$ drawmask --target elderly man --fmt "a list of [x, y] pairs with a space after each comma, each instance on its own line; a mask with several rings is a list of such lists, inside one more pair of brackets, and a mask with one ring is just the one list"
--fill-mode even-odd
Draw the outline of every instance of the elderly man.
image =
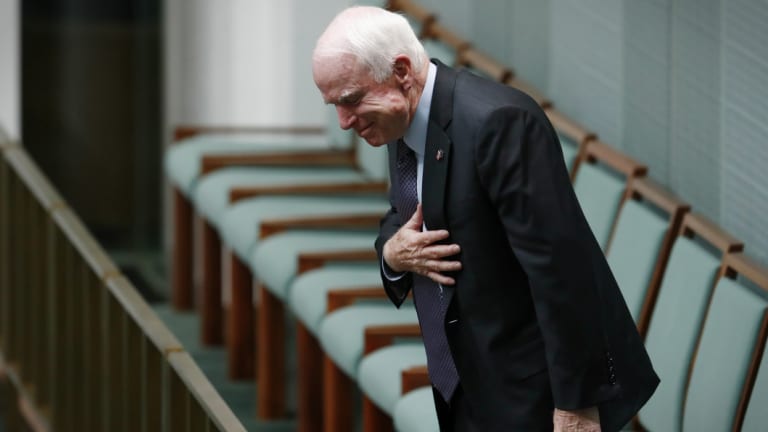
[[608, 265], [584, 218], [569, 181], [557, 136], [542, 110], [524, 93], [430, 60], [405, 19], [379, 8], [353, 7], [338, 14], [317, 42], [313, 57], [313, 77], [326, 103], [336, 105], [341, 128], [354, 130], [372, 146], [387, 146], [390, 155], [391, 209], [383, 218], [376, 246], [382, 261], [382, 277], [387, 294], [398, 307], [412, 290], [422, 331], [441, 429], [463, 431], [618, 430], [628, 422], [655, 390], [658, 380]]

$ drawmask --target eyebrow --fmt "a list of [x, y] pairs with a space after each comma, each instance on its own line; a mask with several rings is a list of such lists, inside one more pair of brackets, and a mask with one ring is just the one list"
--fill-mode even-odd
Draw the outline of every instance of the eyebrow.
[[343, 90], [336, 104], [347, 104], [353, 102], [357, 98], [361, 97], [363, 90], [358, 88], [353, 90]]

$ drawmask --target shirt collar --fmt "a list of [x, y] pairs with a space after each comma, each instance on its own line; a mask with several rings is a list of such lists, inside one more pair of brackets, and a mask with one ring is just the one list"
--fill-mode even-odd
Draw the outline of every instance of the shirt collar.
[[408, 146], [417, 154], [423, 157], [425, 150], [430, 110], [437, 69], [431, 61], [428, 65], [428, 70], [427, 79], [418, 103], [414, 117], [410, 125], [403, 138]]

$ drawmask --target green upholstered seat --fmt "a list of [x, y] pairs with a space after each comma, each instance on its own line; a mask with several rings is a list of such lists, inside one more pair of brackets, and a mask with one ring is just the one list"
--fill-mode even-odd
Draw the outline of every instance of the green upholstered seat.
[[625, 180], [617, 177], [609, 173], [602, 168], [593, 164], [586, 163], [581, 165], [574, 181], [574, 189], [585, 217], [595, 237], [604, 250], [625, 188]]
[[244, 154], [285, 152], [330, 149], [349, 149], [355, 141], [353, 131], [340, 129], [337, 119], [337, 115], [334, 107], [328, 106], [325, 117], [326, 134], [258, 133], [219, 134], [211, 133], [195, 136], [179, 142], [169, 147], [164, 156], [164, 163], [165, 171], [170, 180], [188, 197], [192, 197], [196, 180], [200, 177], [201, 162], [204, 154]]
[[564, 160], [566, 167], [569, 172], [571, 171], [576, 157], [578, 153], [578, 143], [576, 143], [572, 140], [558, 133], [559, 141], [560, 141]]
[[318, 269], [301, 274], [293, 280], [289, 289], [289, 306], [294, 314], [312, 334], [317, 335], [319, 330], [320, 324], [327, 311], [327, 295], [329, 291], [339, 289], [381, 285], [381, 277], [378, 263], [333, 263]]
[[741, 432], [762, 432], [766, 430], [768, 423], [768, 353], [764, 352], [768, 350], [768, 345], [764, 350], [758, 372], [750, 398], [747, 407]]
[[247, 134], [230, 136], [207, 134], [186, 139], [169, 147], [164, 156], [164, 166], [166, 174], [173, 184], [188, 197], [191, 195], [195, 182], [200, 176], [201, 162], [204, 154], [247, 154], [310, 150], [321, 150], [329, 147], [328, 138], [324, 135], [305, 134], [301, 135], [269, 134], [251, 135]]
[[262, 167], [256, 168], [236, 167], [218, 170], [201, 178], [197, 183], [193, 196], [193, 202], [197, 211], [216, 227], [221, 227], [225, 210], [230, 206], [229, 195], [230, 188], [238, 186], [296, 185], [300, 184], [362, 182], [367, 181], [360, 172], [350, 168], [322, 168], [296, 167], [292, 168], [276, 167]]
[[357, 381], [361, 390], [372, 402], [389, 415], [393, 415], [396, 403], [402, 397], [402, 372], [411, 367], [422, 365], [426, 365], [427, 360], [424, 346], [420, 341], [389, 346], [375, 351], [363, 358], [358, 368]]
[[618, 283], [627, 305], [636, 323], [639, 317], [655, 267], [662, 244], [669, 225], [668, 221], [661, 217], [643, 204], [635, 200], [628, 200], [623, 207], [619, 215], [614, 236], [608, 251], [607, 259], [611, 269]]
[[320, 251], [373, 249], [377, 231], [355, 230], [295, 230], [273, 235], [258, 243], [254, 249], [248, 263], [253, 273], [267, 288], [270, 292], [283, 301], [287, 298], [289, 287], [298, 270], [298, 256], [304, 252]]
[[718, 282], [707, 314], [692, 371], [683, 414], [683, 431], [722, 431], [731, 430], [759, 332], [768, 306], [768, 301], [733, 280], [724, 278]]
[[395, 405], [393, 418], [394, 422], [395, 430], [399, 432], [439, 432], [439, 426], [431, 387], [423, 387], [410, 392], [402, 396]]
[[639, 418], [644, 427], [652, 431], [667, 431], [680, 430], [682, 423], [682, 412], [688, 368], [693, 354], [706, 308], [721, 261], [692, 240], [686, 237], [678, 237], [673, 247], [658, 295], [651, 321], [647, 331], [645, 344], [656, 371], [661, 381], [654, 395], [639, 412]]
[[397, 308], [387, 300], [382, 300], [375, 303], [358, 304], [339, 309], [327, 315], [321, 322], [319, 332], [319, 341], [324, 352], [344, 373], [353, 378], [357, 377], [357, 368], [363, 354], [364, 346], [364, 332], [367, 327], [378, 325], [417, 323], [416, 311], [412, 304], [407, 304]]
[[456, 53], [453, 48], [437, 40], [431, 38], [422, 40], [422, 43], [430, 58], [436, 58], [446, 65], [453, 66], [456, 62]]
[[247, 262], [258, 239], [260, 222], [264, 220], [306, 216], [340, 215], [351, 214], [384, 214], [390, 206], [388, 199], [382, 196], [337, 195], [331, 196], [307, 195], [288, 195], [284, 196], [267, 196], [243, 200], [225, 209], [219, 228], [222, 242], [233, 250], [243, 262]]

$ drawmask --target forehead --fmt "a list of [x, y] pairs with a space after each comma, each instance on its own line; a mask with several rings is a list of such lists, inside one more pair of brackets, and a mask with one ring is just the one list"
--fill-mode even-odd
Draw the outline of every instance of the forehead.
[[335, 103], [343, 96], [347, 96], [353, 93], [369, 86], [375, 83], [368, 72], [367, 68], [361, 65], [351, 56], [341, 56], [333, 58], [323, 58], [315, 60], [313, 64], [313, 75], [316, 85], [320, 90], [326, 103]]

